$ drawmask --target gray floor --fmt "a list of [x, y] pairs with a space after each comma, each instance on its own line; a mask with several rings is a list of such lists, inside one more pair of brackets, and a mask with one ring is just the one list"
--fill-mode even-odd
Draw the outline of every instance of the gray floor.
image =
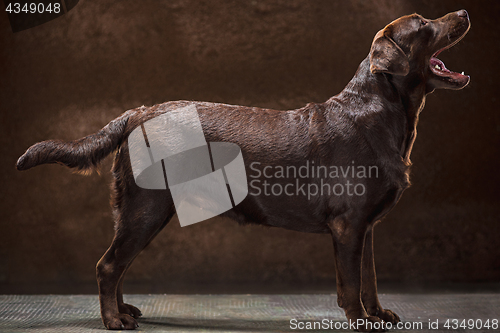
[[[139, 331], [150, 332], [309, 332], [329, 331], [347, 332], [351, 330], [322, 330], [292, 329], [290, 320], [295, 319], [305, 322], [321, 321], [325, 319], [333, 325], [340, 325], [345, 319], [342, 311], [336, 304], [336, 297], [332, 295], [125, 295], [125, 301], [140, 308], [144, 316], [139, 321]], [[88, 332], [105, 331], [100, 319], [97, 295], [0, 295], [0, 332]], [[489, 332], [500, 331], [491, 327], [492, 320], [500, 320], [500, 294], [429, 294], [425, 295], [405, 294], [388, 294], [380, 296], [382, 304], [398, 313], [406, 325], [421, 322], [423, 329], [410, 330], [406, 329], [390, 331], [405, 332], [424, 331], [441, 332], [466, 332], [470, 329], [445, 329], [444, 325], [447, 319], [473, 319], [478, 324], [480, 319], [483, 324], [489, 319], [490, 329], [473, 329], [477, 332]], [[428, 330], [428, 324], [439, 320], [439, 330]]]

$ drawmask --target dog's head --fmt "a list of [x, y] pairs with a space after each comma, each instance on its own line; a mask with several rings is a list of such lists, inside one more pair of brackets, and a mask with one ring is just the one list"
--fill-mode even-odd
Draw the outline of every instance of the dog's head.
[[402, 17], [392, 22], [376, 34], [371, 47], [370, 56], [370, 69], [372, 73], [386, 73], [399, 76], [406, 76], [410, 73], [415, 73], [425, 81], [427, 91], [431, 91], [437, 88], [456, 89], [461, 89], [469, 83], [470, 77], [447, 69], [442, 61], [437, 58], [440, 53], [454, 45], [463, 38], [470, 28], [470, 23], [467, 11], [462, 10], [450, 13], [436, 20], [426, 19], [417, 14], [410, 15]]

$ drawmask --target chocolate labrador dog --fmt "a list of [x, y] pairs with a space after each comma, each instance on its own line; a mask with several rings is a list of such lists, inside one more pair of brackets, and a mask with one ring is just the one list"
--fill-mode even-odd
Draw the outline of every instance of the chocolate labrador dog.
[[[235, 143], [240, 146], [251, 191], [242, 202], [224, 214], [243, 224], [252, 223], [314, 233], [330, 233], [333, 239], [338, 301], [348, 319], [357, 323], [356, 329], [363, 331], [382, 331], [381, 323], [398, 323], [400, 319], [394, 312], [383, 308], [378, 299], [373, 252], [373, 227], [393, 208], [409, 184], [410, 155], [416, 136], [416, 126], [427, 95], [437, 88], [462, 89], [469, 83], [469, 76], [448, 70], [437, 56], [461, 40], [470, 28], [467, 10], [459, 10], [432, 21], [416, 14], [397, 19], [378, 32], [373, 40], [370, 51], [344, 90], [324, 103], [313, 103], [297, 110], [281, 111], [212, 103], [180, 101], [129, 110], [94, 134], [71, 142], [45, 141], [33, 145], [17, 161], [17, 170], [25, 170], [44, 163], [59, 163], [78, 170], [91, 170], [110, 153], [116, 152], [112, 171], [114, 178], [112, 193], [116, 233], [111, 245], [96, 266], [102, 319], [107, 329], [135, 329], [141, 312], [136, 307], [123, 303], [122, 288], [124, 274], [134, 259], [172, 218], [175, 213], [171, 190], [146, 190], [136, 185], [131, 164], [128, 138], [132, 131], [151, 119], [186, 106], [196, 106], [206, 140]], [[278, 175], [278, 171], [306, 165], [310, 169], [312, 165], [319, 170], [297, 180], [297, 192], [285, 186], [286, 194], [276, 191], [266, 194], [262, 186], [264, 180], [284, 187], [295, 175]], [[350, 182], [357, 187], [325, 192], [324, 188], [333, 189], [338, 185], [345, 185]], [[362, 167], [374, 168], [374, 175], [359, 174]], [[320, 173], [320, 167], [327, 168], [330, 176]], [[334, 167], [349, 171], [332, 174]], [[304, 187], [315, 190], [305, 195]]]

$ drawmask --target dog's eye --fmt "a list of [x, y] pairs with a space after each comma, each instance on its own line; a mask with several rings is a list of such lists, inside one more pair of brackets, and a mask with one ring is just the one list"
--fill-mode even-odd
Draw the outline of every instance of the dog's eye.
[[428, 23], [424, 20], [421, 20], [420, 22], [421, 26], [424, 26]]

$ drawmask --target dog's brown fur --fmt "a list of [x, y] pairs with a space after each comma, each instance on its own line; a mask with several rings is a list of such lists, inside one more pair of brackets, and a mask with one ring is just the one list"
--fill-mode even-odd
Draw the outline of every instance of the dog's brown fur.
[[[427, 20], [416, 14], [402, 17], [386, 26], [374, 38], [369, 55], [360, 65], [354, 77], [342, 92], [321, 104], [310, 104], [298, 110], [283, 111], [210, 103], [180, 101], [129, 110], [97, 133], [72, 142], [46, 141], [33, 145], [17, 162], [17, 168], [22, 171], [43, 163], [59, 163], [82, 170], [94, 167], [106, 156], [115, 150], [113, 197], [116, 231], [112, 244], [97, 265], [102, 320], [108, 329], [134, 329], [141, 314], [138, 309], [123, 302], [122, 283], [124, 274], [135, 257], [162, 229], [176, 213], [169, 190], [148, 190], [137, 187], [132, 174], [127, 139], [131, 131], [146, 121], [171, 110], [192, 104], [196, 105], [207, 141], [224, 141], [238, 144], [242, 151], [248, 174], [249, 164], [258, 161], [263, 166], [301, 166], [306, 161], [313, 161], [318, 165], [351, 165], [378, 166], [379, 177], [360, 180], [368, 191], [362, 196], [313, 196], [310, 201], [298, 196], [248, 196], [241, 204], [224, 214], [242, 223], [254, 223], [313, 233], [330, 233], [333, 239], [337, 277], [338, 302], [350, 320], [366, 319], [372, 322], [399, 322], [399, 316], [382, 307], [378, 299], [373, 254], [373, 228], [394, 206], [409, 184], [410, 155], [416, 135], [416, 125], [427, 94], [438, 88], [460, 89], [468, 84], [469, 77], [453, 73], [436, 74], [431, 58], [442, 49], [450, 47], [464, 36], [470, 26], [467, 12], [462, 10], [435, 20]], [[361, 332], [370, 329], [360, 325]]]

